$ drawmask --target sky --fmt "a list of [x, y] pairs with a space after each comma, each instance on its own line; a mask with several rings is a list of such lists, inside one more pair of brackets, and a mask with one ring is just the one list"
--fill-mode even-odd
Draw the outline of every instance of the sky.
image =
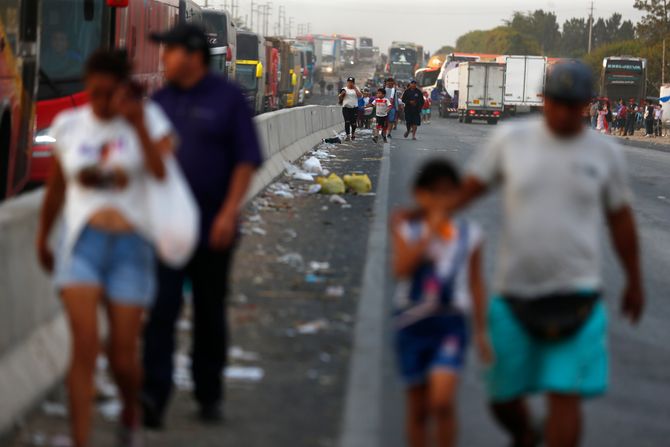
[[[526, 11], [538, 9], [550, 10], [556, 13], [560, 23], [570, 17], [588, 17], [591, 0], [297, 0], [255, 0], [254, 4], [271, 2], [272, 13], [271, 23], [276, 22], [279, 4], [285, 7], [287, 17], [294, 17], [293, 32], [295, 36], [297, 24], [310, 24], [311, 33], [337, 33], [371, 37], [384, 53], [393, 40], [412, 41], [422, 45], [431, 52], [446, 44], [453, 45], [459, 36], [471, 30], [489, 29], [500, 25], [516, 11]], [[594, 0], [594, 17], [608, 17], [615, 12], [621, 13], [625, 19], [636, 21], [641, 17], [641, 13], [633, 8], [633, 0]], [[233, 1], [238, 4], [239, 16], [244, 17], [249, 15], [251, 0], [225, 0], [228, 6]], [[224, 5], [224, 0], [209, 0], [210, 5]], [[203, 5], [205, 0], [196, 0]]]

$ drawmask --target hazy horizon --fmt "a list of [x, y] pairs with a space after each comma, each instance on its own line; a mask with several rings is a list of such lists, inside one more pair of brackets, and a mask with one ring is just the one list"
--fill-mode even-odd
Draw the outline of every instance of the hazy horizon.
[[[516, 11], [529, 11], [541, 9], [557, 13], [559, 24], [572, 17], [588, 17], [591, 0], [511, 0], [502, 5], [497, 0], [470, 0], [466, 3], [455, 4], [448, 0], [417, 0], [410, 3], [402, 0], [369, 0], [362, 2], [355, 0], [270, 0], [272, 13], [270, 20], [270, 34], [273, 34], [279, 5], [285, 5], [287, 17], [294, 17], [293, 35], [295, 36], [298, 24], [311, 23], [311, 32], [325, 34], [337, 33], [371, 37], [384, 53], [392, 40], [414, 41], [432, 52], [444, 45], [454, 45], [457, 38], [468, 31], [494, 28], [500, 25]], [[633, 0], [595, 0], [594, 5], [594, 18], [608, 17], [615, 12], [622, 13], [624, 20], [638, 21], [642, 14], [633, 8]], [[249, 16], [251, 0], [237, 0], [239, 16], [244, 18]], [[209, 0], [209, 6], [230, 5], [231, 0]], [[269, 0], [260, 0], [253, 3], [267, 3]], [[197, 0], [201, 5], [205, 0]]]

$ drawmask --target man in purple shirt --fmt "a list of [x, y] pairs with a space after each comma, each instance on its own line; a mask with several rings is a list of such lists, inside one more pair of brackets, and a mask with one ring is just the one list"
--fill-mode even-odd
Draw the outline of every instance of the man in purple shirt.
[[162, 34], [151, 34], [153, 40], [164, 44], [163, 61], [168, 85], [154, 94], [153, 100], [160, 104], [175, 127], [179, 139], [176, 156], [199, 206], [201, 217], [201, 239], [195, 254], [183, 270], [175, 270], [163, 265], [158, 266], [159, 291], [145, 330], [144, 357], [145, 379], [143, 395], [144, 425], [159, 429], [172, 389], [175, 340], [174, 328], [181, 310], [184, 281], [190, 280], [193, 292], [193, 321], [192, 371], [195, 398], [200, 407], [200, 419], [205, 422], [216, 422], [222, 419], [223, 384], [222, 377], [228, 347], [225, 298], [240, 209], [255, 170], [262, 164], [262, 156], [250, 109], [241, 90], [209, 70], [209, 46], [205, 32], [195, 25], [182, 24]]

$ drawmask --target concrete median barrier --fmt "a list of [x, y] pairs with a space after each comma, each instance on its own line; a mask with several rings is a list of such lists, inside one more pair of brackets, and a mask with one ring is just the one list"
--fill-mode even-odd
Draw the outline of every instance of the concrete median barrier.
[[[38, 266], [34, 246], [39, 210], [44, 191], [38, 190], [3, 203], [0, 207], [0, 397], [0, 434], [6, 431], [45, 395], [64, 375], [69, 355], [69, 334], [64, 316], [49, 277]], [[343, 126], [339, 107], [327, 106], [307, 106], [264, 114], [254, 118], [263, 145], [265, 163], [254, 179], [248, 198], [252, 197], [273, 181], [284, 169], [284, 161], [293, 161], [309, 150], [323, 138], [330, 137]]]

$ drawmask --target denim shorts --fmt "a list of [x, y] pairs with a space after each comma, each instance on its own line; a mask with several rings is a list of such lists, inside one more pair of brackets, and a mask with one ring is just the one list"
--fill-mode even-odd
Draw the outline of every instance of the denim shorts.
[[459, 373], [465, 365], [465, 357], [468, 341], [468, 330], [466, 316], [459, 314], [431, 317], [401, 329], [395, 334], [395, 347], [398, 366], [403, 380], [408, 387], [426, 383], [431, 373], [441, 370], [445, 370], [455, 373]]
[[96, 285], [103, 288], [106, 299], [119, 304], [148, 307], [152, 304], [156, 290], [155, 261], [154, 249], [150, 243], [137, 233], [115, 233], [97, 229], [88, 226], [83, 229], [70, 255], [65, 258], [61, 253], [56, 263], [55, 283], [58, 289], [76, 285]]

